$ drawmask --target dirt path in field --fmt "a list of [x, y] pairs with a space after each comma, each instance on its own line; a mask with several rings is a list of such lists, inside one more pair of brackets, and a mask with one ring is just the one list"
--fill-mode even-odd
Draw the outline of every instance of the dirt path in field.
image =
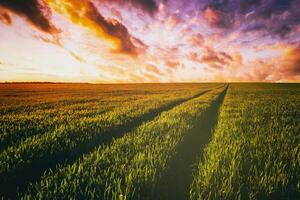
[[151, 111], [145, 114], [141, 117], [137, 118], [123, 126], [113, 128], [108, 131], [99, 134], [99, 137], [87, 143], [78, 145], [77, 147], [70, 152], [64, 152], [57, 155], [50, 157], [56, 159], [48, 159], [43, 162], [39, 162], [30, 167], [30, 169], [26, 169], [21, 171], [17, 171], [10, 181], [5, 186], [0, 189], [0, 199], [2, 195], [15, 200], [17, 191], [24, 192], [29, 185], [30, 182], [35, 182], [39, 181], [42, 175], [46, 170], [50, 169], [55, 171], [55, 167], [59, 164], [72, 164], [79, 158], [86, 154], [91, 152], [101, 144], [109, 144], [114, 138], [118, 138], [122, 136], [126, 133], [133, 131], [137, 127], [144, 123], [152, 120], [163, 112], [171, 109], [183, 103], [195, 98], [199, 97], [204, 94], [212, 90], [213, 89], [207, 89], [207, 90], [200, 92], [189, 98], [184, 99], [175, 101], [168, 104], [157, 109]]
[[209, 141], [211, 137], [213, 131], [216, 125], [218, 120], [219, 110], [224, 100], [228, 87], [219, 95], [217, 100], [213, 102], [212, 106], [204, 113], [203, 118], [199, 122], [185, 137], [178, 147], [177, 151], [177, 155], [168, 163], [169, 168], [163, 175], [158, 185], [157, 199], [182, 200], [189, 199], [189, 188], [193, 180], [193, 171], [200, 160], [202, 159], [204, 147]]

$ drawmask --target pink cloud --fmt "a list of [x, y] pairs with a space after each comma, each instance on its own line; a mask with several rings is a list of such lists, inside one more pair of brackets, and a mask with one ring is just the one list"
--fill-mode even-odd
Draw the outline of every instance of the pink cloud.
[[120, 12], [116, 9], [114, 8], [109, 9], [111, 10], [112, 15], [116, 17], [117, 19], [122, 21], [123, 18]]
[[176, 26], [182, 22], [182, 19], [177, 15], [172, 15], [168, 18], [167, 23], [170, 27], [172, 29], [176, 27]]
[[204, 19], [208, 22], [208, 24], [214, 27], [221, 28], [228, 28], [230, 27], [232, 23], [231, 19], [227, 16], [227, 14], [210, 7], [208, 7], [204, 10], [203, 15]]
[[204, 43], [204, 39], [203, 36], [199, 33], [197, 34], [192, 34], [189, 39], [190, 44], [193, 46], [198, 47], [196, 46], [200, 46]]

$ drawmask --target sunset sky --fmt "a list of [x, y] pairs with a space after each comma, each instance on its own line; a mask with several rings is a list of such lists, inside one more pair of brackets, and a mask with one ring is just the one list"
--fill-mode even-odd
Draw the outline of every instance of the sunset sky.
[[264, 81], [291, 82], [300, 81], [300, 0], [144, 0], [0, 0], [0, 82], [11, 81], [43, 81], [104, 83], [111, 82], [184, 82], [207, 81]]

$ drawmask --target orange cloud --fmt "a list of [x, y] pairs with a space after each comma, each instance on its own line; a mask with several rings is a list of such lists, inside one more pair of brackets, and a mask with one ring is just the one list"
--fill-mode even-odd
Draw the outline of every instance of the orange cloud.
[[178, 69], [180, 66], [180, 62], [172, 60], [167, 60], [166, 63], [167, 66], [172, 69]]
[[7, 25], [11, 25], [12, 24], [12, 20], [10, 15], [8, 15], [10, 14], [4, 11], [1, 11], [0, 9], [0, 22], [1, 22]]
[[237, 51], [235, 52], [231, 55], [231, 56], [235, 63], [239, 65], [243, 65], [243, 58], [241, 54], [239, 54], [241, 53]]
[[81, 63], [84, 63], [85, 61], [82, 57], [71, 51], [68, 51], [71, 56], [76, 60]]
[[290, 76], [293, 76], [300, 75], [300, 49], [292, 47], [290, 47], [286, 49], [284, 53], [285, 53], [284, 56], [286, 59], [285, 63], [281, 70], [280, 70], [281, 72]]
[[146, 81], [153, 82], [160, 82], [160, 79], [157, 77], [147, 73], [143, 74], [143, 76], [148, 80]]
[[209, 64], [210, 67], [218, 69], [222, 69], [231, 62], [233, 61], [233, 58], [228, 54], [224, 52], [217, 52], [215, 51], [211, 48], [206, 48], [202, 57], [201, 58], [201, 62]]
[[50, 7], [59, 13], [66, 16], [74, 23], [87, 28], [97, 34], [99, 38], [108, 43], [114, 52], [130, 54], [137, 54], [137, 49], [132, 42], [132, 37], [125, 26], [119, 22], [115, 20], [110, 20], [103, 17], [98, 11], [94, 4], [88, 0], [80, 0], [82, 1], [74, 0], [46, 0]]
[[197, 46], [201, 46], [203, 44], [204, 40], [203, 36], [200, 34], [194, 34], [190, 36], [189, 41], [191, 45], [197, 47]]
[[196, 52], [191, 52], [188, 57], [189, 57], [189, 59], [195, 62], [197, 62], [201, 63], [201, 60], [199, 56]]
[[143, 77], [139, 75], [133, 74], [129, 74], [128, 76], [129, 78], [128, 79], [132, 82], [141, 83], [145, 82], [145, 81], [144, 77]]
[[155, 66], [151, 64], [148, 64], [146, 67], [146, 69], [147, 71], [152, 72], [159, 75], [163, 75], [161, 71]]

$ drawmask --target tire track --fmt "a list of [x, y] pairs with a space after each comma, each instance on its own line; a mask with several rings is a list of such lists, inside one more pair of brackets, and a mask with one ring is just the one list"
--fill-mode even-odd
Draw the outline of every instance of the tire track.
[[216, 125], [218, 120], [219, 110], [224, 100], [228, 88], [228, 84], [225, 89], [220, 94], [217, 99], [213, 102], [211, 106], [202, 116], [203, 116], [195, 126], [184, 138], [182, 142], [178, 145], [177, 152], [176, 156], [171, 159], [168, 164], [169, 168], [165, 172], [161, 178], [158, 184], [158, 189], [156, 193], [157, 199], [161, 199], [180, 200], [189, 199], [189, 187], [193, 180], [193, 175], [194, 165], [198, 163], [198, 161], [202, 159], [204, 147], [209, 141]]

